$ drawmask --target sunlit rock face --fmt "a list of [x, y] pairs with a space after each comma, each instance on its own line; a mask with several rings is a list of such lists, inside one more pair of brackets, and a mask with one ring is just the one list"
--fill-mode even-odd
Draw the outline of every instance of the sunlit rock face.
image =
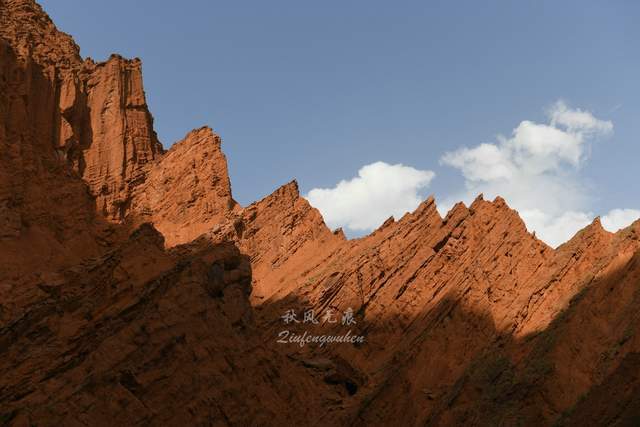
[[[400, 218], [390, 218], [369, 236], [349, 241], [340, 230], [330, 231], [319, 212], [300, 196], [295, 180], [245, 208], [234, 202], [221, 140], [209, 127], [196, 128], [165, 152], [157, 139], [144, 94], [140, 61], [113, 56], [103, 63], [82, 59], [72, 38], [60, 32], [37, 4], [29, 0], [0, 1], [0, 422], [10, 425], [177, 425], [533, 425], [632, 424], [640, 414], [639, 387], [640, 221], [616, 233], [605, 232], [598, 219], [556, 250], [531, 235], [517, 213], [500, 198], [456, 205], [442, 218], [432, 197]], [[364, 340], [337, 341], [324, 345], [301, 342], [300, 337], [343, 337], [346, 333]], [[298, 341], [277, 342], [285, 329]]]

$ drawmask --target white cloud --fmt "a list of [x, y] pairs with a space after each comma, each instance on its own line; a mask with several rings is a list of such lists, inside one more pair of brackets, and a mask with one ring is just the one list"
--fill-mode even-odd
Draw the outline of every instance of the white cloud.
[[[581, 182], [578, 172], [588, 157], [588, 143], [596, 138], [612, 134], [613, 124], [595, 117], [592, 113], [578, 109], [570, 109], [563, 101], [558, 101], [548, 111], [549, 121], [546, 125], [524, 120], [513, 130], [511, 137], [498, 137], [497, 143], [484, 143], [472, 148], [464, 148], [444, 154], [440, 163], [459, 169], [465, 179], [465, 190], [446, 199], [439, 204], [443, 215], [458, 199], [469, 203], [479, 192], [490, 198], [500, 195], [520, 214], [530, 231], [535, 231], [538, 237], [553, 246], [557, 246], [570, 238], [579, 230], [590, 223], [594, 216], [590, 209], [591, 201], [589, 190]], [[603, 226], [612, 228], [628, 225], [636, 210], [614, 210], [603, 218]]]
[[[578, 231], [591, 223], [595, 216], [590, 188], [584, 184], [579, 172], [588, 159], [589, 144], [596, 139], [613, 133], [613, 123], [595, 117], [591, 112], [570, 108], [561, 100], [548, 109], [548, 123], [540, 123], [524, 120], [514, 129], [509, 137], [498, 136], [497, 141], [459, 149], [444, 154], [439, 162], [459, 170], [465, 179], [465, 189], [438, 201], [438, 208], [443, 217], [455, 203], [462, 200], [468, 204], [481, 192], [489, 199], [500, 195], [519, 212], [529, 231], [535, 231], [538, 237], [555, 248], [569, 239]], [[390, 216], [398, 217], [416, 208], [422, 199], [420, 191], [429, 185], [435, 174], [428, 170], [419, 170], [406, 166], [377, 162], [360, 168], [357, 177], [339, 182], [334, 188], [311, 190], [306, 196], [310, 203], [319, 209], [330, 227], [342, 227], [354, 231], [369, 231], [377, 227]], [[640, 217], [640, 210], [628, 209], [614, 209], [601, 217], [602, 226], [609, 231], [615, 231], [628, 225]]]
[[319, 209], [329, 227], [344, 227], [354, 231], [368, 231], [377, 227], [390, 216], [398, 218], [408, 211], [413, 211], [423, 199], [418, 192], [428, 186], [435, 175], [431, 170], [420, 170], [400, 164], [392, 165], [382, 162], [375, 162], [361, 168], [358, 172], [358, 176], [348, 180], [342, 180], [333, 188], [324, 189], [320, 188], [313, 189], [305, 196], [311, 205]]
[[577, 167], [582, 160], [584, 139], [581, 133], [568, 132], [549, 125], [539, 124], [524, 120], [513, 132], [513, 137], [509, 139], [501, 138], [501, 147], [520, 168], [526, 168], [527, 172], [537, 174], [558, 169], [563, 162]]
[[569, 132], [584, 132], [609, 133], [613, 131], [613, 123], [610, 121], [605, 121], [597, 119], [589, 112], [578, 109], [569, 109], [563, 101], [557, 101], [549, 111], [552, 126], [565, 126]]
[[573, 237], [577, 231], [589, 225], [593, 220], [593, 215], [589, 213], [573, 211], [564, 212], [558, 215], [549, 214], [539, 210], [518, 212], [530, 231], [535, 231], [538, 237], [552, 246], [556, 247]]
[[515, 166], [500, 148], [492, 144], [482, 144], [472, 149], [463, 148], [454, 152], [447, 153], [442, 157], [442, 162], [461, 170], [466, 179], [473, 182], [482, 181], [493, 181], [501, 179], [509, 179], [513, 177]]
[[609, 231], [614, 232], [626, 227], [632, 223], [640, 218], [640, 210], [630, 209], [613, 209], [606, 215], [601, 218], [601, 222], [604, 228]]

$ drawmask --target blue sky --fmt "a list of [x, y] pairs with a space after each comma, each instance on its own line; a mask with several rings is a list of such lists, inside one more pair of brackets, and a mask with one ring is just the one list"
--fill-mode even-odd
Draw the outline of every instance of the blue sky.
[[428, 182], [415, 180], [418, 198], [434, 193], [443, 202], [476, 187], [465, 178], [463, 167], [452, 167], [441, 160], [446, 153], [485, 143], [499, 145], [495, 135], [510, 137], [523, 120], [550, 125], [549, 110], [561, 99], [571, 111], [588, 112], [599, 121], [612, 123], [614, 131], [597, 135], [585, 135], [581, 163], [562, 166], [555, 175], [569, 173], [571, 182], [579, 182], [589, 200], [574, 208], [590, 215], [604, 215], [612, 209], [640, 208], [640, 190], [638, 173], [640, 118], [640, 3], [631, 1], [509, 1], [355, 2], [247, 1], [237, 2], [197, 1], [161, 2], [41, 0], [41, 4], [61, 29], [73, 35], [84, 55], [103, 61], [113, 52], [142, 59], [147, 97], [160, 139], [167, 148], [191, 129], [208, 123], [223, 137], [223, 148], [228, 157], [234, 197], [246, 205], [296, 177], [304, 194], [313, 189], [334, 189], [340, 180], [351, 180], [363, 166], [381, 162], [436, 173]]

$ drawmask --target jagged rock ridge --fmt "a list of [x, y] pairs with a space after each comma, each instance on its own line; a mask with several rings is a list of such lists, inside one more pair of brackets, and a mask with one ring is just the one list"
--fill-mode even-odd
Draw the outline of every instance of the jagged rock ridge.
[[[165, 153], [156, 136], [143, 90], [140, 61], [113, 56], [104, 64], [82, 59], [72, 38], [58, 31], [40, 7], [31, 0], [0, 0], [0, 261], [0, 421], [10, 425], [116, 424], [279, 425], [523, 425], [631, 424], [640, 414], [639, 339], [640, 221], [616, 234], [605, 232], [597, 220], [556, 251], [529, 234], [519, 216], [500, 198], [489, 202], [480, 197], [469, 207], [459, 203], [442, 219], [432, 197], [397, 221], [390, 219], [368, 237], [350, 240], [326, 227], [319, 212], [301, 198], [295, 180], [250, 206], [240, 207], [233, 199], [220, 138], [207, 126], [193, 131]], [[366, 336], [364, 345], [301, 346], [276, 344], [283, 311], [293, 308], [355, 313], [354, 333]], [[342, 324], [309, 326], [309, 330], [325, 333], [341, 332]]]

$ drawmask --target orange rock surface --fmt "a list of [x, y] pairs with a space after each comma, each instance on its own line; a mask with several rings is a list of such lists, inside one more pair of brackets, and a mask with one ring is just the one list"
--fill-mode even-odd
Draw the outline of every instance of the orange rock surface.
[[[179, 425], [634, 425], [640, 417], [640, 221], [616, 233], [605, 232], [598, 219], [556, 250], [529, 234], [519, 215], [500, 198], [488, 202], [480, 196], [468, 207], [459, 203], [442, 219], [432, 197], [399, 219], [390, 219], [368, 236], [347, 241], [341, 230], [328, 230], [319, 212], [300, 196], [295, 180], [245, 208], [234, 202], [220, 137], [207, 127], [196, 129], [165, 152], [158, 141], [143, 89], [140, 61], [113, 56], [103, 64], [81, 58], [72, 37], [58, 31], [43, 10], [33, 0], [0, 0], [0, 425]], [[364, 343], [303, 344], [277, 342], [284, 329], [296, 334], [363, 335]], [[302, 322], [303, 311], [335, 314], [338, 320], [353, 314], [352, 324]], [[295, 309], [300, 321], [284, 325], [282, 315]]]

